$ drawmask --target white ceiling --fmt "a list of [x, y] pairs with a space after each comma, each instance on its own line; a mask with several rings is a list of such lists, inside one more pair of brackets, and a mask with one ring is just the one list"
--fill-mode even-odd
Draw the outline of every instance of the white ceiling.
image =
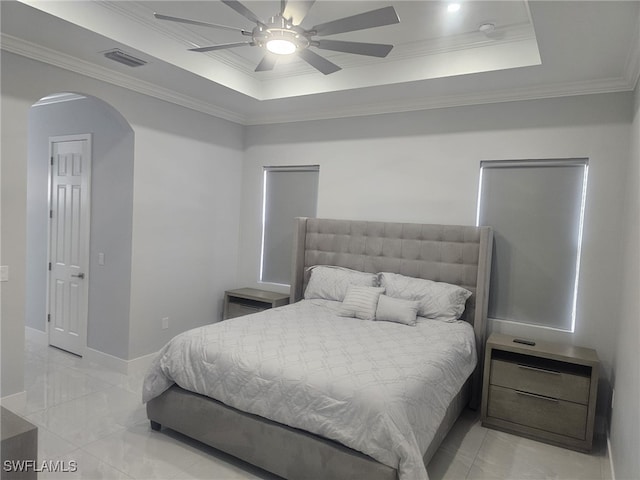
[[[156, 20], [152, 12], [249, 29], [251, 22], [217, 0], [197, 1], [7, 1], [2, 1], [2, 48], [243, 124], [267, 123], [328, 118], [523, 99], [630, 90], [635, 87], [640, 67], [640, 1], [498, 1], [462, 0], [459, 13], [448, 13], [446, 1], [345, 1], [317, 0], [302, 25], [306, 27], [390, 5], [396, 9], [401, 23], [330, 37], [334, 39], [394, 44], [392, 52], [384, 59], [320, 50], [315, 51], [342, 67], [341, 71], [325, 76], [297, 58], [277, 64], [273, 72], [253, 72], [263, 53], [259, 47], [245, 47], [207, 53], [188, 52], [187, 48], [248, 40], [239, 33]], [[105, 59], [102, 53], [115, 47], [149, 62], [146, 66], [130, 68]], [[242, 2], [262, 19], [273, 15], [280, 8], [277, 0]], [[487, 36], [477, 30], [482, 23], [495, 23], [496, 31]]]

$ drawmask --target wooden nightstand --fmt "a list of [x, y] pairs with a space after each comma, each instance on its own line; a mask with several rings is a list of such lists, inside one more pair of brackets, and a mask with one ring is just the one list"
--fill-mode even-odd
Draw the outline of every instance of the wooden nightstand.
[[591, 349], [541, 341], [532, 346], [514, 343], [515, 337], [493, 333], [486, 344], [481, 417], [483, 426], [489, 427], [580, 451], [590, 451], [592, 447], [599, 368], [599, 361], [596, 352]]
[[289, 295], [274, 292], [251, 288], [243, 288], [239, 289], [231, 290], [225, 292], [223, 316], [223, 320], [259, 312], [260, 311], [285, 305], [289, 303]]

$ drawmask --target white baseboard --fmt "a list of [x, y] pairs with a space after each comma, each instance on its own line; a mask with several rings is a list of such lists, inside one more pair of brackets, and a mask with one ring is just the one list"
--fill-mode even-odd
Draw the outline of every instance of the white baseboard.
[[31, 341], [40, 345], [48, 345], [48, 333], [31, 327], [25, 326], [25, 338]]
[[158, 352], [156, 352], [129, 360], [125, 360], [97, 350], [87, 347], [85, 350], [85, 354], [84, 358], [118, 372], [126, 375], [138, 373], [141, 373], [147, 370], [155, 358]]
[[615, 472], [614, 467], [612, 451], [611, 442], [608, 434], [607, 437], [607, 445], [608, 455], [611, 473], [611, 478], [612, 480], [616, 480]]
[[89, 347], [85, 347], [83, 358], [88, 361], [93, 362], [120, 373], [127, 375], [128, 373], [128, 361], [112, 355], [93, 349]]
[[21, 412], [25, 410], [27, 397], [26, 396], [26, 391], [22, 391], [17, 393], [0, 398], [0, 405], [14, 412]]
[[[157, 354], [156, 352], [129, 360], [126, 360], [89, 347], [85, 347], [83, 358], [88, 361], [93, 362], [125, 375], [139, 373], [146, 371], [153, 361]], [[26, 339], [39, 345], [49, 345], [48, 333], [29, 327], [25, 327], [25, 337]]]
[[144, 355], [128, 361], [128, 374], [142, 373], [146, 372], [149, 368], [159, 352], [155, 352], [150, 354]]

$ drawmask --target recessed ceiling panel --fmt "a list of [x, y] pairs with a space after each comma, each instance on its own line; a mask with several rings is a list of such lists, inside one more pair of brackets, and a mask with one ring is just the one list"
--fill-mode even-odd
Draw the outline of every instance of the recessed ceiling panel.
[[[312, 45], [310, 49], [342, 69], [325, 76], [296, 55], [279, 57], [272, 71], [253, 71], [266, 53], [262, 47], [249, 45], [203, 53], [189, 51], [190, 48], [249, 41], [251, 37], [231, 30], [207, 27], [155, 19], [154, 13], [206, 22], [250, 31], [257, 25], [220, 1], [131, 1], [123, 2], [49, 1], [45, 2], [25, 0], [25, 3], [134, 48], [149, 55], [258, 100], [274, 99], [401, 83], [537, 65], [541, 62], [527, 1], [474, 1], [460, 2], [461, 9], [453, 13], [448, 10], [449, 2], [425, 1], [345, 1], [317, 0], [300, 26], [305, 29], [334, 20], [389, 6], [395, 7], [400, 23], [323, 37], [324, 39], [394, 45], [392, 51], [384, 58], [321, 50]], [[280, 1], [275, 0], [241, 1], [250, 10], [263, 22], [280, 11]], [[479, 29], [485, 24], [485, 33]]]

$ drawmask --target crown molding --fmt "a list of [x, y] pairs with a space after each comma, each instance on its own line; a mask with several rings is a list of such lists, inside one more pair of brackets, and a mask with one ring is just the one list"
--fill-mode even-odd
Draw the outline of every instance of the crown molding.
[[267, 114], [263, 115], [258, 113], [247, 116], [148, 82], [131, 77], [71, 56], [3, 33], [0, 37], [0, 49], [10, 52], [118, 86], [203, 113], [244, 125], [256, 125], [284, 123], [385, 114], [453, 107], [559, 97], [630, 91], [634, 89], [640, 75], [640, 35], [636, 35], [636, 39], [631, 49], [623, 77], [579, 82], [567, 82], [537, 87], [527, 87], [490, 92], [465, 94], [364, 104], [342, 108], [315, 109], [304, 113], [287, 113], [280, 115]]
[[138, 79], [45, 47], [2, 33], [0, 37], [0, 49], [16, 54], [115, 85], [152, 97], [233, 122], [243, 124], [247, 123], [245, 117], [236, 112], [229, 110], [208, 102], [188, 96], [146, 81]]
[[341, 109], [314, 110], [313, 112], [289, 114], [276, 116], [272, 114], [264, 115], [253, 115], [247, 120], [247, 125], [260, 125], [334, 119], [385, 114], [476, 105], [532, 100], [573, 96], [631, 91], [633, 88], [628, 80], [621, 78], [608, 79], [580, 82], [569, 82], [537, 87], [528, 87], [480, 93], [464, 94], [376, 103], [372, 103]]

